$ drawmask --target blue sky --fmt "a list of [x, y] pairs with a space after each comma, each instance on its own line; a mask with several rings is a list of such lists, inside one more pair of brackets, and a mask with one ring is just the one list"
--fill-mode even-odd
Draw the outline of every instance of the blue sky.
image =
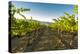
[[[59, 17], [64, 15], [64, 12], [66, 12], [70, 14], [74, 13], [72, 11], [74, 7], [74, 5], [62, 4], [57, 4], [43, 3], [39, 3], [25, 2], [13, 1], [12, 4], [14, 4], [16, 7], [21, 8], [21, 7], [24, 8], [29, 8], [31, 10], [28, 12], [23, 13], [24, 15], [28, 17], [32, 16], [34, 20], [36, 20], [48, 22], [52, 22], [52, 19], [56, 18], [60, 18]], [[17, 14], [16, 16], [18, 16]]]

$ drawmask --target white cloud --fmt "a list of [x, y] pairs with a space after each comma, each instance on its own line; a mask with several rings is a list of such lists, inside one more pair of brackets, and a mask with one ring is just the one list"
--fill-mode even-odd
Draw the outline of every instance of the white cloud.
[[54, 21], [50, 18], [46, 18], [35, 16], [33, 16], [33, 20], [43, 21], [44, 22], [52, 22]]
[[[36, 20], [46, 22], [53, 22], [52, 18], [46, 18], [38, 16], [32, 16], [26, 16], [26, 19], [31, 19], [31, 17], [32, 17], [33, 20]], [[16, 17], [18, 19], [25, 19], [23, 17], [18, 14], [15, 14], [14, 17]]]

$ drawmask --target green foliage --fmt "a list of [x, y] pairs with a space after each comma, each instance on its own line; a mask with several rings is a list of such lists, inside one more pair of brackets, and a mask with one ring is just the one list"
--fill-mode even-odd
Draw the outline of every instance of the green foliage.
[[11, 32], [12, 36], [18, 35], [21, 36], [26, 35], [26, 33], [30, 31], [39, 29], [40, 27], [40, 23], [38, 21], [34, 21], [21, 19], [17, 19], [16, 18], [15, 23], [11, 23]]
[[[34, 30], [39, 29], [40, 25], [41, 24], [37, 21], [32, 21], [32, 17], [31, 16], [31, 20], [27, 20], [26, 18], [22, 13], [22, 12], [29, 11], [30, 11], [30, 9], [22, 8], [18, 8], [14, 5], [11, 3], [9, 6], [9, 14], [12, 16], [8, 19], [11, 19], [11, 32], [8, 33], [11, 33], [12, 37], [18, 35], [18, 36], [22, 36], [26, 34], [28, 32]], [[22, 16], [24, 19], [17, 19], [14, 17], [15, 13], [16, 13]]]
[[78, 22], [79, 21], [75, 20], [75, 15], [74, 14], [70, 15], [68, 13], [64, 13], [64, 16], [62, 16], [57, 19], [52, 19], [54, 20], [54, 24], [53, 22], [50, 26], [51, 27], [54, 29], [61, 31], [72, 32], [76, 32], [78, 29]]

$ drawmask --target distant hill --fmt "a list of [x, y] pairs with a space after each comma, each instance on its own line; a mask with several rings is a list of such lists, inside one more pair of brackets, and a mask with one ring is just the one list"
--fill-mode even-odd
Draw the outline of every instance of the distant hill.
[[[36, 21], [41, 23], [42, 24], [43, 24], [47, 25], [53, 23], [51, 22], [47, 22], [35, 20], [32, 20], [33, 21]], [[29, 18], [29, 20], [26, 21], [31, 21]]]
[[42, 24], [43, 24], [47, 25], [52, 23], [53, 22], [48, 22], [38, 21]]
[[41, 23], [42, 24], [43, 24], [47, 25], [53, 23], [51, 22], [47, 22], [35, 20], [33, 21], [37, 21]]

